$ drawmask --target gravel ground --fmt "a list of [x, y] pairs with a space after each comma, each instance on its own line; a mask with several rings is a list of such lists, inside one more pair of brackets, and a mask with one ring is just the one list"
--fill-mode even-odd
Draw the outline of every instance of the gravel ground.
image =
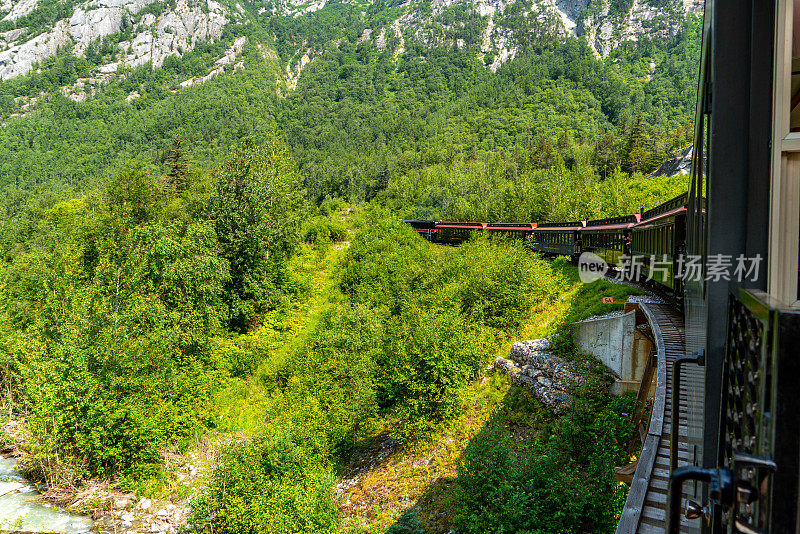
[[628, 297], [627, 302], [636, 303], [665, 303], [664, 299], [656, 295], [650, 294], [651, 295], [636, 296], [632, 296], [634, 295]]
[[604, 314], [596, 315], [587, 318], [583, 320], [577, 322], [584, 322], [597, 319], [604, 318], [608, 318], [625, 315], [623, 314], [625, 313], [621, 310], [617, 311], [612, 311]]

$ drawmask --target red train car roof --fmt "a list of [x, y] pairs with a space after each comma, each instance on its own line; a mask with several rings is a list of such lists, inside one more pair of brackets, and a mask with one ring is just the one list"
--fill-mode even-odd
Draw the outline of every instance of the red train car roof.
[[531, 224], [525, 225], [500, 226], [488, 226], [486, 230], [510, 231], [529, 231], [535, 228], [535, 225]]
[[581, 229], [581, 226], [565, 226], [561, 227], [547, 226], [537, 226], [536, 229], [538, 231], [554, 231], [577, 230]]
[[450, 228], [473, 229], [482, 229], [486, 227], [488, 223], [466, 222], [443, 222], [435, 224], [437, 228]]
[[581, 229], [581, 231], [606, 230], [623, 229], [627, 229], [633, 227], [637, 223], [623, 223], [621, 224], [615, 224], [595, 226], [588, 226]]

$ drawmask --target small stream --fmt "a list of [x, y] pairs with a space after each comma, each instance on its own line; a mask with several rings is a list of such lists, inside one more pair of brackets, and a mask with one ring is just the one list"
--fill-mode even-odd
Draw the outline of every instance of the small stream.
[[12, 458], [0, 458], [0, 531], [15, 531], [72, 534], [76, 534], [90, 532], [94, 524], [92, 520], [85, 516], [69, 513], [47, 506], [36, 499], [37, 490], [20, 473], [15, 470], [16, 460]]

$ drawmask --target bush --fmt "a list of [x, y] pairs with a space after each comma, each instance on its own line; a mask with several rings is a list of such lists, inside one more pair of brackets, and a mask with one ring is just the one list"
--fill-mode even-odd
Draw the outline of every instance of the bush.
[[346, 227], [340, 222], [327, 217], [318, 216], [312, 219], [304, 225], [302, 232], [303, 240], [308, 243], [318, 244], [344, 241], [348, 235]]
[[323, 455], [307, 445], [313, 440], [313, 413], [305, 414], [312, 424], [285, 426], [271, 435], [253, 440], [244, 440], [232, 443], [223, 450], [220, 461], [214, 470], [208, 490], [197, 500], [190, 522], [189, 531], [206, 532], [209, 525], [214, 532], [221, 534], [261, 534], [273, 532], [292, 533], [337, 533], [341, 514], [332, 497], [332, 488], [336, 478]]
[[341, 276], [340, 288], [353, 302], [384, 309], [393, 314], [397, 314], [423, 292], [433, 278], [433, 257], [430, 245], [422, 239], [407, 225], [397, 221], [385, 220], [373, 220], [353, 241], [346, 256]]
[[460, 404], [462, 394], [493, 345], [482, 332], [453, 310], [427, 310], [416, 307], [411, 307], [388, 322], [384, 352], [378, 366], [379, 372], [378, 384], [381, 404], [385, 406], [397, 406], [401, 422], [399, 437], [407, 439], [417, 437], [433, 428], [438, 423], [455, 414]]
[[459, 465], [457, 482], [460, 507], [457, 513], [456, 523], [461, 531], [472, 533], [494, 532], [559, 533], [609, 532], [615, 528], [617, 517], [624, 503], [625, 493], [613, 479], [613, 469], [624, 462], [626, 445], [635, 433], [631, 417], [635, 406], [635, 396], [613, 397], [605, 393], [601, 383], [592, 381], [577, 391], [575, 404], [571, 412], [556, 419], [550, 428], [544, 428], [535, 440], [519, 441], [513, 437], [501, 416], [494, 418], [469, 445]]
[[509, 333], [519, 326], [521, 321], [533, 306], [546, 299], [553, 298], [563, 286], [561, 278], [544, 262], [520, 243], [514, 241], [477, 239], [459, 248], [444, 267], [444, 278], [452, 286], [444, 291], [446, 298], [452, 299], [459, 304], [461, 313], [466, 314], [472, 321]]
[[376, 364], [383, 345], [383, 325], [373, 311], [362, 305], [343, 304], [326, 311], [312, 331], [295, 358], [294, 377], [289, 385], [294, 396], [313, 397], [323, 408], [325, 421], [324, 432], [332, 446], [340, 453], [348, 451], [368, 428], [377, 412], [376, 395]]

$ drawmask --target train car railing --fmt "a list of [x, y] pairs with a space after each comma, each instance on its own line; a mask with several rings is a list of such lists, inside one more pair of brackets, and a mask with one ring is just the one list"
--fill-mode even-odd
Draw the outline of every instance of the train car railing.
[[583, 222], [579, 221], [571, 221], [569, 222], [542, 222], [536, 223], [536, 229], [561, 228], [578, 228], [583, 226]]
[[502, 230], [506, 229], [523, 230], [531, 230], [535, 228], [535, 223], [509, 223], [498, 222], [494, 223], [488, 223], [486, 228], [491, 230], [498, 229]]
[[641, 220], [644, 221], [651, 219], [658, 216], [686, 206], [688, 199], [688, 193], [683, 193], [655, 207], [643, 212], [641, 216]]
[[637, 219], [637, 215], [622, 215], [624, 216], [611, 217], [602, 219], [592, 220], [587, 221], [586, 228], [597, 226], [605, 226], [623, 224], [630, 224], [638, 222]]
[[700, 480], [711, 484], [709, 492], [711, 501], [703, 508], [713, 515], [716, 522], [727, 523], [731, 531], [753, 533], [797, 532], [798, 478], [800, 467], [800, 358], [797, 351], [800, 346], [800, 311], [788, 307], [760, 291], [732, 287], [728, 299], [727, 340], [725, 350], [720, 356], [724, 358], [723, 390], [719, 462], [716, 468], [682, 468], [673, 472], [670, 484], [668, 532], [678, 532], [677, 519], [682, 508], [680, 496], [682, 482], [690, 480]]

